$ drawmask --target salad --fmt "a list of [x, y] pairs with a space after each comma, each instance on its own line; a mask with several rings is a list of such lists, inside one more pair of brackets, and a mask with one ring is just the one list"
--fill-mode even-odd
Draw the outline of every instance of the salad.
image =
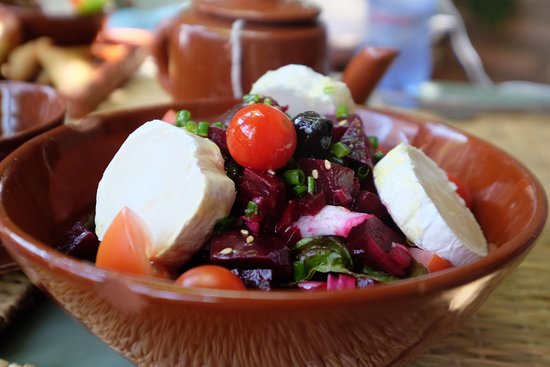
[[[189, 111], [169, 111], [160, 119], [145, 123], [130, 135], [110, 162], [98, 186], [95, 212], [88, 219], [77, 222], [58, 243], [58, 250], [95, 262], [96, 266], [121, 272], [169, 279], [185, 287], [267, 290], [289, 288], [305, 290], [334, 290], [369, 287], [468, 263], [487, 254], [487, 243], [470, 209], [471, 196], [460, 180], [449, 176], [421, 151], [407, 144], [401, 144], [386, 153], [375, 136], [366, 136], [360, 116], [354, 113], [349, 91], [342, 84], [302, 66], [290, 65], [261, 77], [247, 96], [216, 121], [195, 121]], [[317, 105], [322, 112], [310, 110]]]

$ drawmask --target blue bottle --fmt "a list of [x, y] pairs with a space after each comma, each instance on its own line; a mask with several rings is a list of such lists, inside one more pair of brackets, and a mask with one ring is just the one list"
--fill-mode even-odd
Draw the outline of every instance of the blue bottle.
[[[417, 95], [421, 83], [430, 79], [432, 70], [432, 59], [429, 20], [435, 13], [437, 8], [437, 0], [369, 0], [368, 32], [366, 41], [367, 45], [398, 48], [400, 53], [378, 85], [378, 90], [384, 95], [397, 95], [413, 97]], [[395, 104], [406, 104], [402, 99]]]

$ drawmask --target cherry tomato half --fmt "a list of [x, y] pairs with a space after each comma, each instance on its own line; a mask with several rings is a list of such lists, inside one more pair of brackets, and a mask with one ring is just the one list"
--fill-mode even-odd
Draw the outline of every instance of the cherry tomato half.
[[284, 166], [294, 153], [297, 139], [295, 129], [291, 121], [285, 113], [275, 107], [265, 104], [252, 104], [242, 108], [234, 115], [227, 129], [227, 141], [229, 152], [238, 164], [244, 167], [260, 170], [277, 169]]
[[235, 290], [245, 290], [246, 288], [240, 278], [229, 270], [223, 267], [215, 265], [202, 265], [190, 269], [183, 273], [175, 282], [185, 287], [196, 288], [220, 289]]
[[453, 175], [449, 174], [447, 174], [449, 181], [453, 182], [456, 186], [456, 191], [459, 195], [464, 201], [466, 206], [470, 209], [472, 209], [473, 201], [471, 193], [469, 189], [463, 181], [457, 177]]
[[99, 246], [96, 261], [96, 266], [106, 269], [114, 270], [126, 273], [138, 275], [155, 275], [155, 270], [148, 258], [147, 253], [151, 246], [151, 240], [143, 220], [134, 212], [125, 206], [117, 215], [107, 229]]

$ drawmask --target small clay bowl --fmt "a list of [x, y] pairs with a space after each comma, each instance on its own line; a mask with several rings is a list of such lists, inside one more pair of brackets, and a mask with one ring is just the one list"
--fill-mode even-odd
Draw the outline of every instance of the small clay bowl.
[[72, 45], [91, 44], [103, 26], [106, 15], [103, 11], [87, 15], [54, 15], [46, 14], [38, 8], [20, 6], [4, 4], [0, 3], [0, 8], [4, 8], [14, 14], [19, 20], [23, 33], [23, 37], [25, 41], [31, 40], [41, 37], [47, 37], [53, 40], [53, 42], [59, 45]]
[[[60, 97], [53, 88], [28, 83], [9, 81], [0, 81], [0, 118], [1, 122], [0, 129], [0, 160], [27, 140], [49, 129], [61, 124], [63, 121], [66, 107], [64, 99]], [[0, 274], [15, 269], [15, 263], [9, 258], [0, 244]]]
[[369, 135], [377, 135], [385, 149], [405, 140], [421, 148], [452, 174], [461, 177], [473, 192], [474, 212], [488, 240], [498, 248], [487, 256], [470, 264], [391, 284], [362, 289], [329, 292], [277, 291], [272, 292], [187, 289], [152, 278], [129, 276], [97, 268], [91, 263], [66, 256], [52, 248], [56, 237], [93, 208], [97, 185], [106, 166], [127, 135], [145, 121], [162, 116], [169, 107], [189, 109], [198, 120], [217, 114], [232, 106], [233, 100], [212, 102], [199, 102], [129, 111], [103, 116], [91, 116], [84, 120], [81, 130], [65, 125], [37, 137], [20, 148], [0, 164], [0, 235], [10, 253], [33, 282], [40, 287], [102, 340], [138, 366], [292, 366], [321, 365], [398, 366], [415, 357], [446, 335], [483, 304], [491, 292], [522, 260], [532, 247], [545, 223], [548, 212], [546, 197], [540, 182], [519, 162], [493, 145], [444, 124], [357, 107]]

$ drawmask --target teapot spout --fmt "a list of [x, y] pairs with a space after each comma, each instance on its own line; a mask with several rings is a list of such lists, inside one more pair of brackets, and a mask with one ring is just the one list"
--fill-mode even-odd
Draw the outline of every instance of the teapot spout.
[[346, 67], [343, 73], [342, 80], [350, 90], [354, 101], [358, 104], [364, 104], [386, 71], [398, 54], [398, 49], [389, 48], [373, 47], [369, 46], [363, 48], [355, 54]]

